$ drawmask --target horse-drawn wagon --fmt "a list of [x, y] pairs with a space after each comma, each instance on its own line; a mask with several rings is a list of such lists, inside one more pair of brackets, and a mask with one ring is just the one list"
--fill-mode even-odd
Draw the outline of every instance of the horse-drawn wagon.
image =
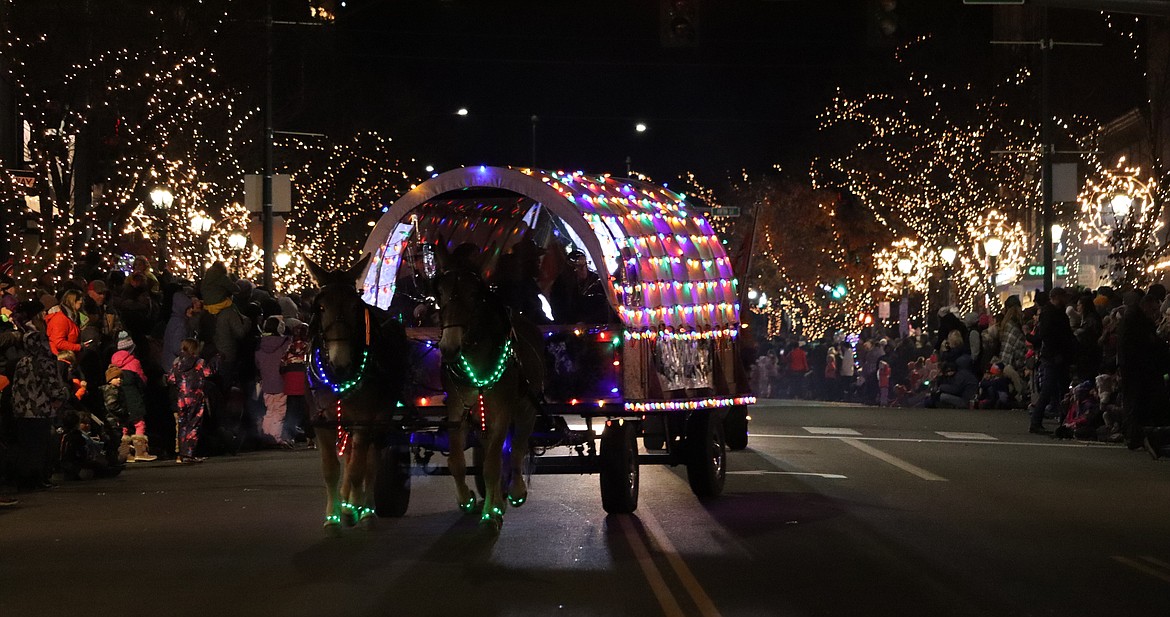
[[[542, 339], [543, 383], [536, 386], [542, 397], [529, 444], [536, 473], [599, 472], [603, 505], [607, 512], [631, 512], [637, 507], [639, 463], [685, 464], [691, 488], [702, 499], [720, 495], [726, 471], [726, 450], [747, 447], [747, 406], [753, 402], [738, 354], [739, 315], [738, 292], [730, 259], [705, 218], [692, 211], [682, 195], [648, 182], [609, 176], [480, 166], [462, 168], [436, 175], [399, 198], [378, 220], [363, 250], [373, 256], [358, 283], [364, 302], [400, 314], [414, 348], [415, 375], [407, 399], [424, 412], [451, 403], [443, 381], [444, 364], [438, 349], [446, 324], [429, 314], [426, 303], [440, 296], [432, 282], [451, 262], [471, 247], [476, 273], [512, 295], [533, 294], [529, 320], [537, 323]], [[439, 423], [409, 430], [409, 446], [401, 440], [384, 459], [380, 493], [400, 503], [408, 476], [402, 466], [429, 461], [431, 453], [452, 448], [446, 425]], [[482, 397], [493, 370], [500, 372], [510, 349], [498, 348], [498, 362], [480, 362], [480, 421], [486, 418]], [[475, 369], [461, 356], [464, 375], [475, 379]], [[466, 415], [475, 417], [475, 400], [462, 403]], [[571, 428], [565, 417], [580, 417], [585, 425]], [[563, 445], [565, 454], [554, 456], [549, 452]], [[649, 453], [639, 453], [638, 436]]]

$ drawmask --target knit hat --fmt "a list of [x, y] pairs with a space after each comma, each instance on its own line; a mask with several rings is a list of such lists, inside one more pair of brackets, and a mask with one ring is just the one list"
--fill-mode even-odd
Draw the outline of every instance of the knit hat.
[[105, 379], [107, 383], [111, 382], [115, 379], [121, 377], [123, 372], [122, 369], [115, 365], [110, 365], [105, 372]]
[[133, 351], [135, 346], [133, 341], [129, 334], [125, 331], [121, 331], [117, 334], [116, 343], [116, 349], [118, 350]]

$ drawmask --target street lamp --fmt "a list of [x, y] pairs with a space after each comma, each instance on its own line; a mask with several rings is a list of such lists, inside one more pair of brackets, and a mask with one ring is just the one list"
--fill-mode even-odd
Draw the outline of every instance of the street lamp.
[[1133, 204], [1134, 199], [1130, 195], [1123, 193], [1118, 193], [1111, 198], [1110, 203], [1110, 207], [1116, 219], [1121, 219], [1127, 216]]
[[909, 303], [908, 278], [912, 271], [914, 264], [912, 259], [904, 255], [897, 260], [896, 265], [899, 272], [902, 276], [902, 294], [901, 305], [899, 313], [899, 335], [904, 338], [909, 335], [909, 326], [908, 322], [909, 312]]
[[[984, 249], [988, 257], [989, 263], [989, 290], [988, 295], [989, 303], [993, 301], [997, 284], [997, 260], [1003, 247], [1004, 241], [997, 236], [991, 235], [984, 239]], [[991, 306], [989, 304], [988, 308], [990, 313]]]
[[292, 257], [287, 251], [281, 250], [274, 255], [275, 262], [278, 267], [282, 269], [289, 265], [291, 261]]
[[944, 288], [943, 295], [943, 306], [950, 306], [952, 302], [952, 283], [951, 279], [952, 273], [952, 267], [957, 257], [957, 250], [951, 246], [944, 246], [940, 251], [940, 256], [943, 262], [943, 271], [942, 275]]
[[166, 212], [173, 204], [174, 196], [168, 189], [160, 187], [150, 191], [150, 198], [155, 210], [156, 215], [159, 222], [159, 238], [157, 250], [158, 266], [161, 270], [166, 270], [168, 266], [167, 242], [169, 219]]
[[244, 250], [247, 245], [248, 240], [244, 232], [240, 230], [235, 230], [230, 233], [227, 240], [229, 248], [233, 251], [234, 270], [240, 275], [241, 263], [241, 257]]

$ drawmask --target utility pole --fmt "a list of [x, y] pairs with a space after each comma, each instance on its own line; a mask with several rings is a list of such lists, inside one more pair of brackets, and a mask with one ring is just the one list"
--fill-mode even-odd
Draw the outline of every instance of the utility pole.
[[262, 193], [263, 277], [263, 285], [271, 293], [274, 289], [273, 257], [274, 253], [273, 204], [272, 180], [274, 171], [273, 154], [274, 145], [273, 114], [273, 29], [272, 0], [267, 0], [264, 26], [266, 46], [265, 71], [264, 136], [264, 163]]
[[[990, 44], [1011, 45], [1038, 45], [1040, 52], [1039, 66], [1040, 132], [1041, 184], [1042, 199], [1041, 210], [1041, 226], [1042, 252], [1044, 271], [1044, 291], [1051, 291], [1054, 285], [1054, 256], [1052, 240], [1052, 226], [1054, 219], [1052, 164], [1053, 155], [1056, 151], [1053, 141], [1052, 114], [1050, 96], [1050, 53], [1055, 46], [1101, 47], [1101, 43], [1067, 42], [1054, 41], [1050, 36], [1047, 5], [1040, 9], [1040, 41], [1007, 41], [993, 40]], [[1033, 154], [1035, 151], [993, 151], [993, 153]]]

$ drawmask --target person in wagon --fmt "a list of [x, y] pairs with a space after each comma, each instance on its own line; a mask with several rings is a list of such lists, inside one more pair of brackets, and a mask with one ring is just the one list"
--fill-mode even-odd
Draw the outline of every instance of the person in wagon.
[[607, 321], [609, 316], [608, 311], [609, 307], [600, 276], [595, 272], [589, 269], [587, 256], [582, 251], [576, 250], [567, 255], [575, 284], [574, 301], [572, 305], [575, 309], [575, 317], [574, 322], [595, 323], [603, 323]]
[[541, 300], [541, 291], [537, 282], [544, 249], [527, 237], [515, 243], [509, 253], [502, 255], [496, 267], [492, 282], [496, 287], [501, 298], [511, 309], [535, 323], [542, 324], [551, 323], [545, 312]]

